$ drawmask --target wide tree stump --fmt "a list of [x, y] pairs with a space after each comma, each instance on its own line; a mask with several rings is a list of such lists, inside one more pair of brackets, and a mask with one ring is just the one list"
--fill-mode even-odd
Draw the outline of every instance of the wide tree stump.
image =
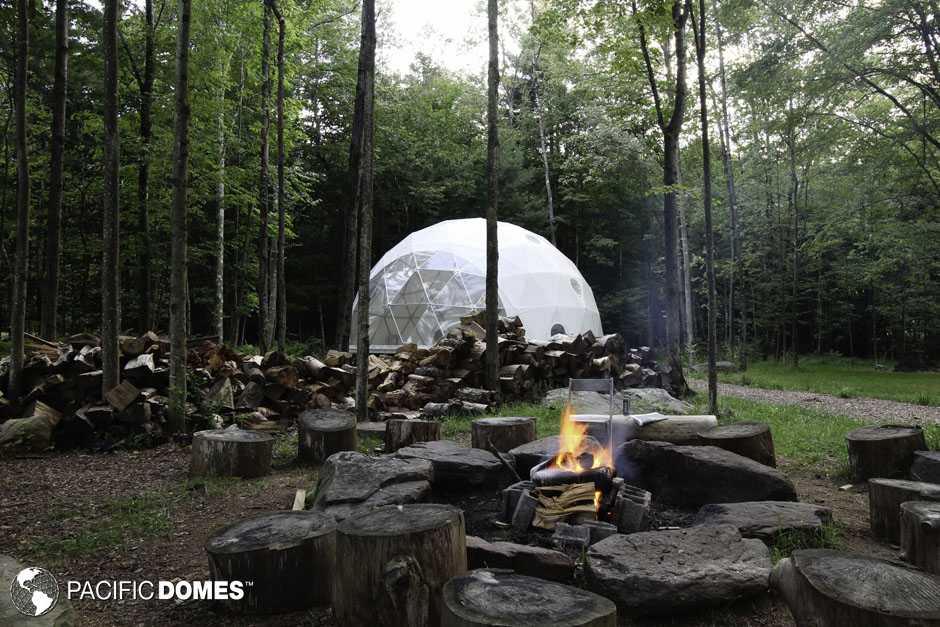
[[233, 476], [248, 478], [263, 476], [269, 473], [274, 439], [269, 435], [252, 431], [236, 429], [219, 429], [196, 432], [193, 436], [191, 455], [190, 474], [194, 476]]
[[338, 452], [356, 450], [358, 446], [356, 415], [345, 410], [325, 409], [305, 410], [298, 419], [298, 459], [303, 463], [322, 464], [331, 455]]
[[417, 442], [423, 442], [440, 440], [441, 434], [441, 423], [433, 420], [401, 419], [391, 419], [386, 422], [384, 452], [391, 453]]
[[[670, 415], [664, 420], [645, 424], [636, 429], [635, 437], [642, 440], [667, 442], [680, 445], [701, 443], [699, 433], [717, 426], [717, 418], [712, 415], [686, 415], [676, 416]], [[615, 426], [620, 417], [615, 416]]]
[[901, 503], [912, 501], [940, 501], [940, 485], [905, 480], [887, 479], [869, 479], [869, 494], [870, 524], [873, 535], [896, 544], [900, 541], [900, 529], [899, 520]]
[[911, 501], [901, 504], [899, 521], [900, 527], [900, 542], [904, 560], [930, 573], [940, 574], [940, 502]]
[[930, 483], [940, 484], [940, 451], [916, 451], [910, 473], [912, 480]]
[[851, 431], [846, 436], [849, 460], [854, 481], [861, 482], [874, 477], [887, 478], [897, 478], [906, 476], [912, 464], [915, 451], [927, 449], [923, 432], [919, 427], [899, 425], [878, 425], [864, 427]]
[[421, 503], [397, 506], [383, 506], [363, 515], [347, 519], [339, 527], [337, 538], [337, 561], [334, 581], [333, 606], [337, 623], [346, 627], [369, 625], [388, 627], [427, 627], [440, 625], [441, 616], [441, 592], [445, 583], [452, 577], [464, 574], [467, 569], [464, 516], [461, 510], [446, 505]]
[[515, 574], [511, 571], [480, 569], [463, 576], [454, 577], [444, 586], [442, 627], [485, 627], [489, 626], [512, 627], [616, 627], [617, 621], [616, 607], [613, 602], [599, 595], [571, 586], [538, 578]]
[[240, 613], [271, 613], [288, 612], [315, 606], [324, 606], [330, 603], [336, 544], [335, 523], [331, 517], [307, 511], [285, 511], [267, 514], [238, 522], [219, 530], [210, 537], [205, 547], [208, 556], [210, 575], [213, 580], [235, 580], [252, 583], [244, 587], [243, 599], [221, 601], [227, 609]]
[[885, 627], [916, 625], [940, 625], [940, 578], [891, 561], [825, 549], [796, 550], [791, 556], [778, 562], [771, 575], [771, 585], [783, 597], [798, 625], [826, 626]]
[[493, 417], [473, 420], [471, 434], [471, 446], [475, 448], [498, 451], [505, 454], [515, 447], [534, 441], [536, 437], [536, 426], [534, 418], [526, 417]]
[[743, 456], [768, 466], [776, 467], [776, 462], [773, 439], [769, 425], [758, 422], [741, 422], [718, 426], [708, 430], [700, 432], [699, 436], [703, 444], [716, 446]]

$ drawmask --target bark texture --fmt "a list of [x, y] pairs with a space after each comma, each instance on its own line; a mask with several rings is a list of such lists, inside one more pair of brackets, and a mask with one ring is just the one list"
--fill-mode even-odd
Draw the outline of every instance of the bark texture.
[[498, 0], [488, 0], [488, 30], [489, 52], [487, 120], [488, 124], [487, 139], [487, 175], [486, 248], [487, 252], [486, 275], [486, 383], [488, 388], [499, 396], [499, 358], [497, 346], [498, 290], [498, 166], [499, 150], [497, 101], [499, 80], [498, 53]]
[[16, 241], [14, 276], [14, 290], [11, 304], [12, 314], [11, 327], [12, 357], [8, 389], [11, 397], [15, 399], [19, 397], [24, 359], [24, 346], [26, 319], [27, 281], [29, 247], [28, 234], [30, 199], [27, 141], [28, 125], [26, 113], [27, 72], [29, 40], [28, 0], [17, 0], [16, 44], [17, 48], [14, 83], [15, 135], [17, 174], [16, 208], [17, 212]]
[[120, 17], [120, 4], [118, 0], [105, 0], [102, 45], [105, 59], [104, 94], [104, 182], [103, 203], [102, 314], [101, 330], [102, 340], [102, 398], [120, 382], [120, 354], [118, 336], [120, 329], [120, 244], [119, 240], [120, 222], [119, 189], [120, 151], [118, 117], [118, 101], [119, 73], [117, 43], [118, 24]]

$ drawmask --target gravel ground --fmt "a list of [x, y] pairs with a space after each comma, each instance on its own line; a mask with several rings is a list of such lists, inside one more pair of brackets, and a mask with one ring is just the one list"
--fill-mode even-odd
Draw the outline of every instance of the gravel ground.
[[[719, 394], [770, 403], [796, 405], [809, 409], [858, 418], [867, 422], [878, 423], [921, 423], [940, 424], [940, 407], [930, 407], [889, 400], [870, 398], [846, 398], [812, 392], [776, 390], [730, 384], [719, 383]], [[705, 382], [700, 380], [689, 380], [690, 386], [697, 391], [703, 391], [707, 388]]]

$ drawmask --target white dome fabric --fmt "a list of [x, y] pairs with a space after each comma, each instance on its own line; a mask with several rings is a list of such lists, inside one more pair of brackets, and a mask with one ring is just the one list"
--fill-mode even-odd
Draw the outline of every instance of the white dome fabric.
[[[421, 346], [432, 346], [465, 316], [485, 308], [486, 242], [486, 221], [481, 218], [444, 221], [411, 234], [386, 253], [373, 268], [370, 275], [370, 349], [377, 352], [394, 350], [404, 343], [413, 342]], [[524, 324], [527, 339], [548, 341], [553, 324], [561, 324], [569, 335], [592, 330], [599, 337], [603, 332], [593, 293], [574, 263], [544, 238], [510, 223], [498, 222], [499, 261], [499, 303], [501, 315], [519, 316]], [[353, 306], [351, 347], [356, 348], [358, 294]]]

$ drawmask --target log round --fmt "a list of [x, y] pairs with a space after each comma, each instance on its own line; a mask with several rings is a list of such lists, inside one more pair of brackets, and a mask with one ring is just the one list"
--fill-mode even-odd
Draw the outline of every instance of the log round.
[[313, 409], [302, 412], [298, 420], [298, 460], [304, 463], [321, 464], [331, 455], [341, 451], [356, 450], [358, 445], [356, 417], [353, 413], [344, 410], [326, 409]]
[[900, 510], [900, 542], [903, 558], [909, 563], [925, 571], [936, 574], [940, 574], [940, 502], [913, 501], [902, 503]]
[[196, 432], [193, 436], [191, 454], [190, 474], [194, 476], [235, 476], [243, 478], [251, 478], [263, 476], [269, 473], [270, 469], [274, 440], [270, 435], [251, 431], [235, 429], [216, 429]]
[[921, 427], [900, 425], [877, 425], [859, 428], [848, 433], [846, 437], [849, 461], [854, 481], [861, 482], [874, 477], [887, 478], [905, 477], [912, 465], [915, 451], [927, 449], [925, 438]]
[[441, 590], [448, 579], [466, 573], [467, 563], [464, 516], [461, 510], [446, 505], [422, 503], [380, 507], [366, 514], [345, 520], [339, 527], [337, 537], [337, 560], [334, 580], [333, 601], [334, 613], [339, 626], [356, 627], [363, 625], [427, 627], [439, 625], [441, 617]]
[[332, 517], [307, 511], [286, 511], [267, 514], [238, 522], [219, 530], [211, 536], [205, 547], [208, 556], [210, 575], [212, 580], [253, 582], [244, 586], [244, 596], [238, 600], [230, 599], [222, 602], [226, 609], [239, 613], [254, 614], [288, 612], [311, 607], [328, 605], [331, 600], [331, 588], [335, 559], [336, 527]]
[[773, 438], [769, 425], [758, 422], [740, 422], [731, 424], [718, 426], [698, 434], [702, 444], [716, 446], [743, 456], [768, 466], [776, 467], [776, 462]]
[[444, 586], [442, 627], [486, 627], [490, 626], [511, 627], [616, 627], [617, 621], [616, 607], [613, 602], [601, 596], [579, 588], [538, 578], [515, 574], [507, 570], [480, 569], [463, 576], [454, 577]]
[[914, 454], [914, 460], [910, 472], [912, 480], [930, 483], [940, 484], [940, 451], [916, 451]]
[[888, 627], [914, 625], [940, 625], [940, 578], [891, 561], [825, 549], [796, 550], [791, 557], [778, 562], [771, 575], [771, 585], [785, 600], [798, 625], [843, 625]]
[[536, 428], [535, 419], [530, 417], [493, 417], [473, 420], [471, 434], [471, 447], [490, 450], [494, 449], [505, 454], [515, 447], [534, 441], [536, 437]]
[[385, 453], [393, 453], [401, 448], [409, 446], [414, 443], [440, 440], [441, 434], [441, 423], [434, 420], [400, 419], [386, 420], [384, 448]]
[[940, 502], [940, 485], [905, 480], [885, 479], [878, 478], [869, 480], [869, 489], [870, 523], [873, 535], [896, 544], [900, 541], [900, 531], [899, 520], [901, 504], [910, 501], [929, 501]]

